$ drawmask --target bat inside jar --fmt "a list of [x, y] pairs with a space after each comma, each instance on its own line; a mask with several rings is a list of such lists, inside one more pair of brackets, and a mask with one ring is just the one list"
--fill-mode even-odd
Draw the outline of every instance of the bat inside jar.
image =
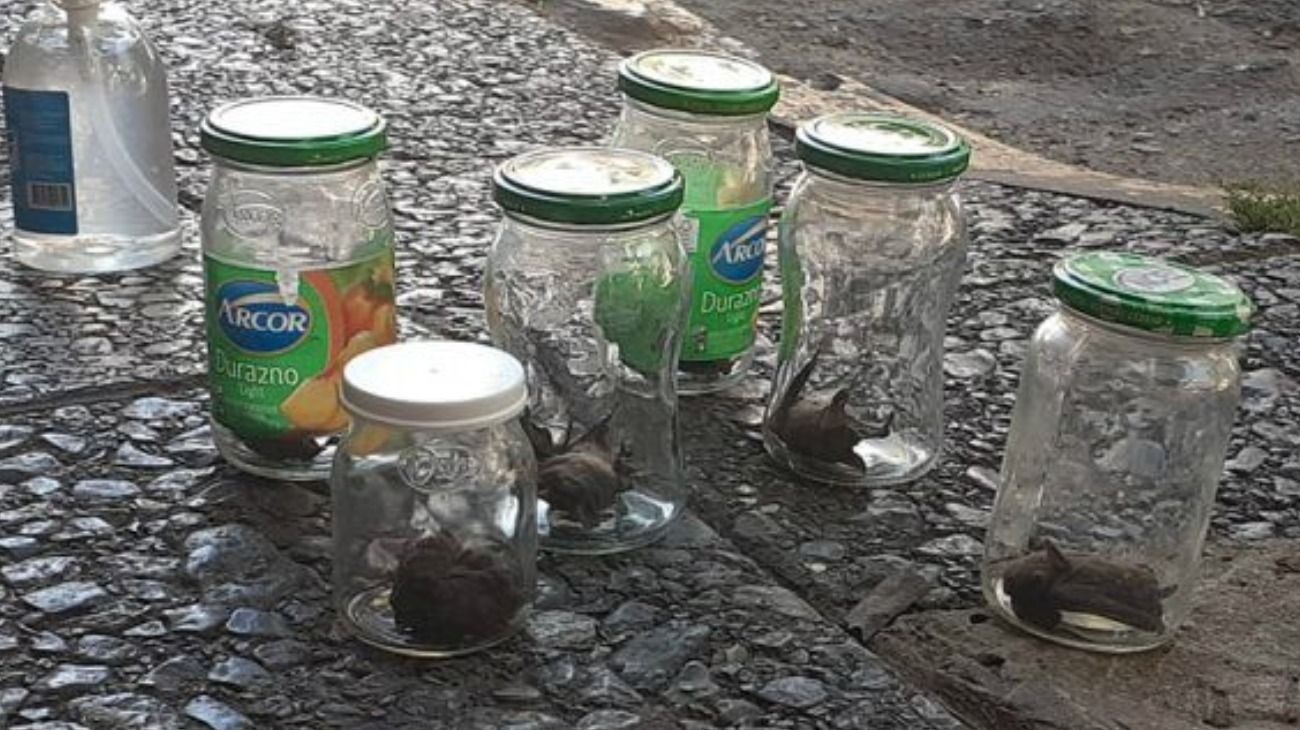
[[1157, 633], [1164, 632], [1163, 601], [1177, 591], [1175, 586], [1161, 587], [1154, 571], [1148, 565], [1127, 563], [1095, 555], [1062, 552], [1051, 540], [1042, 540], [1042, 549], [1003, 564], [1000, 590], [1005, 594], [1014, 615], [1029, 624], [1048, 631], [1058, 630], [1119, 632], [1136, 630]]
[[526, 414], [522, 421], [538, 460], [538, 496], [547, 502], [552, 509], [564, 513], [589, 528], [599, 524], [602, 513], [614, 505], [618, 494], [625, 489], [621, 461], [610, 444], [610, 424], [613, 414], [612, 410], [578, 439], [572, 439], [572, 420], [566, 430], [563, 440], [556, 444], [549, 430], [532, 423]]
[[872, 427], [858, 421], [848, 414], [846, 408], [852, 391], [853, 383], [834, 392], [829, 398], [821, 394], [805, 395], [804, 391], [819, 359], [820, 351], [815, 351], [810, 359], [794, 376], [775, 412], [773, 428], [789, 450], [827, 462], [842, 464], [858, 470], [863, 470], [863, 462], [854, 449], [861, 440], [882, 438], [890, 434], [893, 418], [892, 411], [879, 426]]

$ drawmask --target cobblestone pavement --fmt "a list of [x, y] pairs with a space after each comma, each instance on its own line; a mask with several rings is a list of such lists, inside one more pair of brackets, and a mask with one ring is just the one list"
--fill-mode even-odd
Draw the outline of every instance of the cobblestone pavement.
[[[254, 93], [344, 94], [378, 108], [391, 122], [394, 146], [385, 163], [399, 230], [399, 299], [404, 337], [484, 337], [478, 276], [497, 216], [487, 199], [491, 163], [535, 145], [599, 141], [618, 108], [611, 81], [615, 57], [538, 18], [526, 7], [490, 0], [441, 0], [437, 3], [156, 0], [141, 14], [172, 70], [173, 112], [187, 236], [184, 255], [156, 269], [126, 275], [59, 279], [36, 275], [0, 258], [0, 727], [52, 730], [75, 728], [705, 728], [955, 728], [961, 725], [933, 700], [908, 685], [841, 625], [845, 612], [881, 580], [911, 569], [933, 582], [919, 608], [961, 608], [976, 602], [972, 571], [991, 497], [1024, 340], [1050, 307], [1046, 284], [1050, 263], [1065, 248], [1110, 246], [1169, 255], [1237, 276], [1264, 308], [1246, 354], [1249, 385], [1213, 530], [1219, 540], [1300, 537], [1299, 493], [1300, 245], [1280, 236], [1241, 237], [1199, 219], [978, 184], [967, 186], [974, 242], [948, 345], [949, 452], [940, 469], [916, 484], [865, 494], [800, 485], [766, 461], [754, 434], [771, 373], [779, 300], [774, 282], [768, 287], [757, 374], [734, 394], [689, 402], [684, 410], [695, 511], [662, 545], [614, 559], [543, 558], [543, 596], [524, 636], [482, 655], [438, 664], [399, 660], [367, 650], [336, 632], [328, 602], [328, 501], [321, 485], [278, 485], [242, 475], [219, 461], [209, 438], [202, 385], [201, 288], [194, 225], [208, 164], [197, 147], [197, 122], [217, 102]], [[785, 193], [795, 171], [786, 143], [778, 139]], [[16, 29], [13, 13], [0, 18], [5, 39]], [[0, 225], [12, 225], [5, 200]]]

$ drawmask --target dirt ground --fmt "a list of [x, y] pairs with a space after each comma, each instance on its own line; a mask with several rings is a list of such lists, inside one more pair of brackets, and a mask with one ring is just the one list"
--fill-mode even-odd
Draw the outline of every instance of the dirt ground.
[[847, 76], [996, 138], [1061, 161], [1114, 173], [1196, 184], [1262, 179], [1295, 180], [1300, 172], [1300, 0], [801, 0], [676, 0], [682, 5], [763, 54], [767, 63], [783, 73], [831, 86]]

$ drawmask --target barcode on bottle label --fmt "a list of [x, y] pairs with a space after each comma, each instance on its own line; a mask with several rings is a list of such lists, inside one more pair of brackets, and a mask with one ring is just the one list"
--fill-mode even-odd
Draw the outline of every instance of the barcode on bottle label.
[[21, 231], [47, 234], [76, 235], [78, 231], [77, 206], [69, 100], [66, 91], [34, 90], [3, 86], [5, 124], [8, 134], [15, 227]]
[[58, 211], [72, 211], [72, 189], [70, 185], [64, 184], [42, 183], [29, 183], [27, 187], [27, 202], [29, 207], [34, 209]]

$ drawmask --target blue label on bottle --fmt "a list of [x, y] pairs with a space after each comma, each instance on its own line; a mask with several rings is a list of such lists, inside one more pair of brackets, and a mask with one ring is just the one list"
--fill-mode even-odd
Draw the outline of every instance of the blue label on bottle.
[[26, 231], [54, 234], [77, 234], [77, 221], [69, 99], [66, 92], [25, 90], [6, 86], [3, 91], [11, 166], [12, 193], [16, 228]]

